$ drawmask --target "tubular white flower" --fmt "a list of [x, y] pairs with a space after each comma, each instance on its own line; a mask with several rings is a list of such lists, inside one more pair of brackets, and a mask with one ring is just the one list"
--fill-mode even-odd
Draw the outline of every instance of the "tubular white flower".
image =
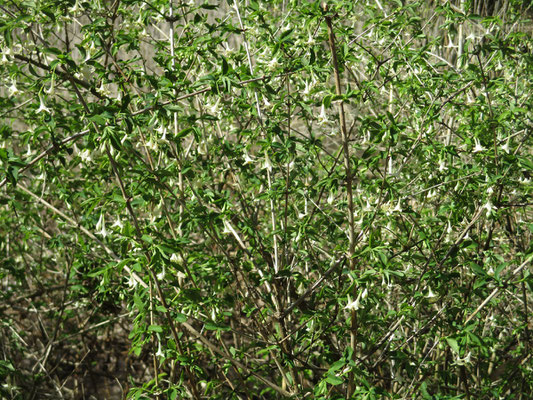
[[20, 90], [17, 87], [15, 81], [12, 81], [12, 85], [8, 88], [10, 97], [11, 96], [14, 96], [20, 94]]
[[86, 163], [92, 161], [92, 159], [90, 151], [87, 149], [85, 149], [79, 153], [79, 155], [82, 161]]
[[162, 271], [156, 275], [158, 280], [163, 280], [165, 278], [166, 272], [165, 267], [163, 264]]
[[158, 343], [158, 349], [155, 355], [155, 356], [159, 358], [164, 357], [164, 353], [163, 353], [160, 341]]
[[102, 80], [100, 87], [96, 89], [97, 92], [104, 96], [108, 96], [110, 95], [110, 91], [108, 87], [108, 85], [105, 85]]
[[475, 144], [474, 148], [472, 152], [475, 153], [482, 152], [486, 150], [486, 148], [482, 146], [478, 138], [474, 138]]
[[509, 146], [510, 144], [510, 139], [508, 138], [506, 142], [502, 147], [502, 149], [505, 153], [509, 154], [510, 152]]
[[128, 281], [128, 286], [130, 286], [130, 288], [134, 288], [137, 287], [138, 283], [134, 277], [133, 274], [130, 274]]
[[360, 309], [360, 296], [357, 296], [359, 297], [355, 300], [353, 301], [349, 301], [351, 300], [349, 296], [348, 299], [349, 303], [346, 305], [345, 309], [349, 310], [353, 310], [356, 311]]
[[37, 108], [36, 113], [47, 112], [45, 113], [50, 113], [50, 109], [46, 107], [43, 96], [41, 95], [39, 95], [40, 105], [38, 109]]
[[246, 152], [245, 151], [244, 158], [244, 165], [249, 164], [254, 162], [254, 159], [250, 157], [250, 155]]
[[112, 223], [112, 227], [119, 227], [117, 228], [121, 229], [123, 228], [123, 224], [119, 217], [117, 215], [117, 217], [113, 224]]
[[95, 233], [99, 234], [105, 238], [108, 234], [105, 227], [105, 220], [104, 215], [105, 214], [101, 213], [99, 220], [97, 223], [96, 228], [97, 232]]
[[486, 200], [488, 201], [481, 207], [487, 210], [486, 216], [489, 217], [492, 212], [492, 211], [495, 207], [493, 205], [490, 200]]
[[270, 173], [272, 170], [272, 166], [270, 160], [268, 156], [268, 153], [265, 152], [265, 160], [263, 165], [263, 169], [267, 169]]
[[326, 113], [324, 104], [322, 104], [321, 109], [320, 115], [318, 117], [318, 124], [320, 125], [324, 125], [328, 123], [329, 121]]
[[352, 310], [356, 311], [362, 308], [362, 307], [360, 303], [361, 300], [367, 297], [368, 292], [366, 288], [361, 292], [360, 291], [356, 300], [352, 301], [351, 300], [350, 296], [348, 296], [348, 304], [344, 308], [348, 310]]

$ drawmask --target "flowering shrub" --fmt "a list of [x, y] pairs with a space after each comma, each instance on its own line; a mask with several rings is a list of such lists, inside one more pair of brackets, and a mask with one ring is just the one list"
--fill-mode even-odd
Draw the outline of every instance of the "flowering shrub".
[[14, 0], [0, 6], [1, 125], [0, 130], [0, 271], [3, 303], [0, 307], [2, 397], [121, 398], [296, 398], [389, 398], [466, 399], [522, 398], [533, 389], [531, 318], [532, 204], [532, 43], [526, 2], [511, 1], [500, 7], [482, 7], [476, 2], [333, 1], [329, 3], [289, 1], [150, 1]]

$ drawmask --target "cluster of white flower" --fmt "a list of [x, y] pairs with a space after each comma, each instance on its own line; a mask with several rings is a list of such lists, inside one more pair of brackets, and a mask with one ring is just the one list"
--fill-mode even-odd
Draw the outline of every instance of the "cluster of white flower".
[[358, 310], [362, 307], [360, 302], [366, 298], [368, 293], [367, 289], [366, 288], [361, 292], [359, 292], [358, 296], [353, 302], [351, 299], [349, 295], [348, 296], [348, 304], [344, 307], [346, 308], [344, 309], [357, 311]]

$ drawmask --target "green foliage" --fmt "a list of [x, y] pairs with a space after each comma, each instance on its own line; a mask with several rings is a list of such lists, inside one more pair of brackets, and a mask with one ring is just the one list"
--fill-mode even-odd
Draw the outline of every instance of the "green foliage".
[[524, 2], [512, 1], [500, 9], [477, 2], [330, 1], [326, 9], [317, 1], [150, 1], [15, 0], [0, 6], [0, 280], [1, 396], [14, 398], [58, 396], [77, 398], [89, 384], [97, 398], [170, 398], [465, 399], [522, 398], [533, 390], [531, 303], [532, 219], [532, 138], [533, 42]]

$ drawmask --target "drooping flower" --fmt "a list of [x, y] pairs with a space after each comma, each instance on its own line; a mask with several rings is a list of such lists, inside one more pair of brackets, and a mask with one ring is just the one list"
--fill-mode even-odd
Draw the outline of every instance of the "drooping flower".
[[16, 83], [15, 81], [12, 81], [12, 85], [8, 88], [10, 97], [11, 96], [14, 96], [20, 94], [20, 90], [17, 88]]
[[220, 113], [221, 109], [220, 104], [219, 106], [220, 100], [220, 98], [218, 98], [216, 102], [214, 104], [208, 105], [208, 109], [209, 113], [213, 115], [217, 115]]
[[224, 234], [231, 234], [232, 232], [229, 224], [227, 220], [224, 220], [223, 222], [224, 228], [222, 232]]
[[163, 263], [162, 271], [156, 275], [158, 280], [163, 280], [165, 278], [166, 272], [165, 266]]
[[43, 96], [41, 95], [39, 95], [40, 105], [38, 109], [37, 108], [36, 113], [47, 112], [45, 113], [50, 113], [50, 109], [46, 107]]
[[345, 309], [350, 310], [358, 311], [361, 307], [362, 309], [360, 302], [362, 299], [366, 298], [368, 293], [367, 288], [365, 288], [362, 292], [361, 291], [356, 299], [357, 300], [351, 301], [351, 299], [349, 295], [348, 298], [348, 303], [345, 307]]
[[318, 117], [318, 124], [320, 125], [324, 125], [328, 123], [329, 121], [326, 113], [324, 104], [322, 104], [321, 109], [320, 115]]
[[472, 152], [475, 153], [482, 152], [486, 150], [486, 148], [482, 146], [478, 138], [474, 138], [475, 144], [474, 148]]
[[103, 81], [102, 80], [100, 87], [96, 89], [97, 92], [103, 96], [109, 96], [111, 92], [110, 91], [108, 85], [105, 85]]
[[268, 62], [267, 67], [271, 71], [276, 69], [280, 67], [281, 65], [278, 60], [277, 57], [274, 57]]
[[493, 205], [490, 200], [486, 200], [488, 201], [481, 207], [487, 210], [486, 215], [487, 217], [490, 216], [490, 215], [492, 211], [495, 207]]
[[95, 233], [99, 234], [105, 238], [108, 234], [105, 227], [105, 220], [104, 215], [105, 214], [101, 213], [99, 220], [97, 223], [96, 228], [97, 232]]
[[117, 217], [113, 224], [112, 223], [112, 227], [117, 227], [121, 230], [123, 228], [123, 224], [119, 217], [117, 215]]
[[158, 341], [158, 349], [155, 355], [155, 356], [159, 358], [164, 357], [164, 354], [162, 350], [161, 343], [162, 342]]
[[83, 10], [80, 6], [79, 2], [80, 1], [76, 0], [74, 5], [70, 8], [69, 7], [69, 12], [74, 15], [75, 15], [79, 12]]
[[311, 46], [315, 44], [316, 42], [312, 34], [309, 31], [308, 38], [308, 39], [306, 43], [309, 46]]
[[510, 144], [510, 138], [508, 138], [506, 142], [502, 147], [502, 149], [505, 153], [509, 154], [510, 152], [509, 146]]
[[272, 170], [272, 165], [268, 156], [268, 153], [265, 152], [265, 160], [263, 166], [264, 169], [267, 169], [268, 172], [271, 172]]
[[79, 153], [79, 155], [82, 161], [86, 163], [92, 161], [91, 152], [87, 149], [85, 149]]
[[400, 204], [401, 202], [399, 198], [398, 201], [396, 205], [393, 209], [392, 211], [395, 212], [402, 212], [401, 204]]
[[254, 162], [254, 159], [250, 157], [250, 156], [246, 151], [244, 154], [244, 165], [246, 165]]
[[348, 297], [348, 301], [349, 301], [345, 308], [345, 309], [349, 310], [353, 310], [356, 311], [360, 309], [360, 296], [358, 296], [356, 300], [352, 301], [351, 300], [349, 296]]
[[442, 172], [448, 169], [448, 168], [445, 163], [445, 161], [441, 159], [440, 161], [439, 159], [439, 166], [438, 168], [439, 172]]
[[131, 272], [128, 281], [128, 286], [132, 287], [130, 288], [135, 288], [138, 284], [138, 282], [137, 281]]

